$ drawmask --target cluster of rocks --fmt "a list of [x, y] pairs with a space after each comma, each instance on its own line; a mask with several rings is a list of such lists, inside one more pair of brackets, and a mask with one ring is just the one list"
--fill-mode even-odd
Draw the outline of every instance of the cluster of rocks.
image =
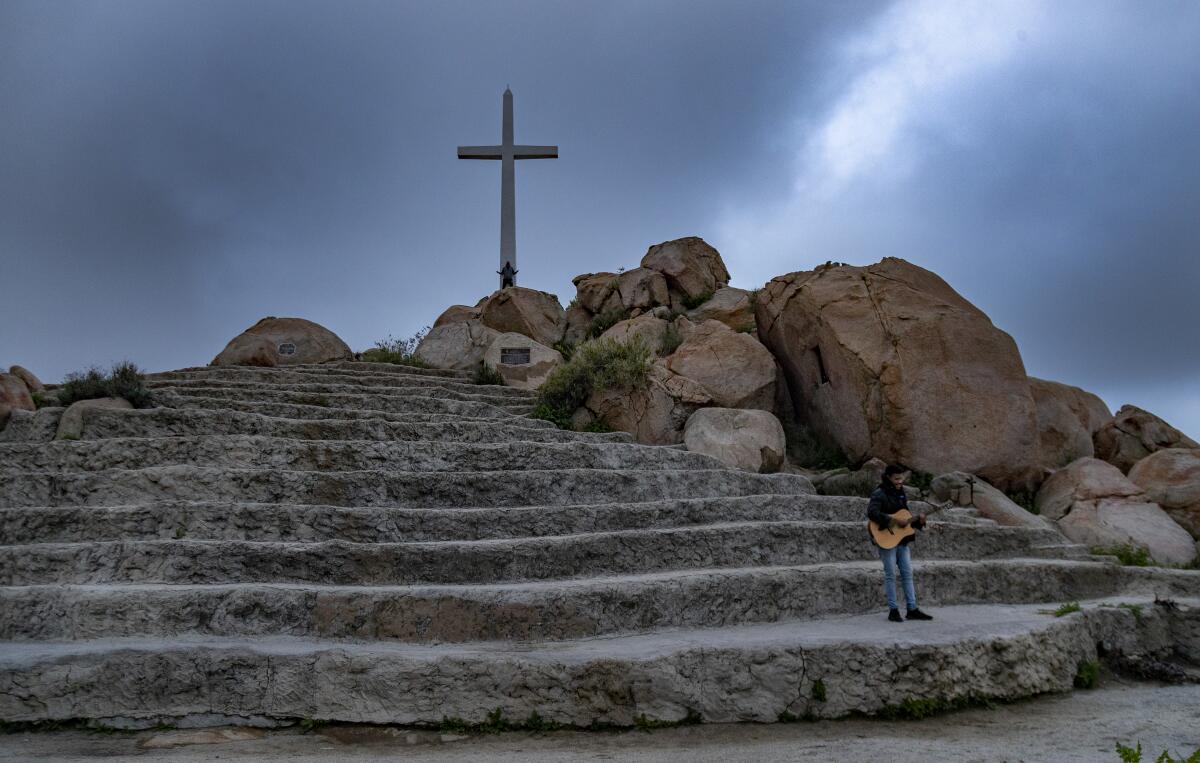
[[[718, 252], [698, 237], [690, 237], [651, 246], [638, 267], [624, 272], [586, 273], [573, 279], [578, 294], [565, 311], [553, 294], [520, 287], [501, 289], [472, 306], [454, 305], [441, 314], [415, 352], [419, 358], [435, 368], [465, 370], [487, 361], [511, 386], [534, 390], [565, 360], [560, 351], [597, 337], [625, 343], [638, 336], [654, 355], [647, 385], [636, 389], [600, 389], [593, 392], [572, 420], [581, 429], [599, 420], [648, 444], [676, 444], [687, 440], [690, 449], [719, 456], [728, 463], [758, 471], [776, 471], [784, 461], [784, 431], [778, 419], [779, 369], [770, 352], [755, 336], [752, 294], [729, 286], [729, 274]], [[705, 423], [690, 424], [695, 412], [712, 408], [728, 412], [706, 414]], [[730, 449], [721, 444], [735, 433], [739, 445]], [[529, 350], [515, 362], [505, 362], [519, 349]], [[733, 428], [718, 436], [714, 423]]]
[[[777, 277], [755, 292], [729, 287], [730, 275], [719, 253], [700, 238], [690, 237], [653, 245], [634, 270], [583, 274], [572, 280], [577, 294], [565, 311], [553, 294], [520, 288], [501, 289], [471, 307], [456, 305], [442, 313], [416, 353], [436, 368], [467, 369], [487, 361], [513, 386], [535, 390], [564, 360], [562, 350], [599, 336], [625, 342], [638, 336], [655, 354], [647, 385], [638, 389], [596, 389], [571, 419], [580, 430], [599, 420], [648, 444], [681, 444], [742, 468], [765, 472], [786, 467], [784, 431], [801, 429], [860, 469], [812, 475], [822, 493], [862, 494], [877, 484], [882, 463], [902, 463], [937, 478], [929, 488], [1006, 525], [1045, 526], [1051, 519], [1071, 538], [1094, 545], [1146, 546], [1159, 561], [1186, 561], [1196, 554], [1195, 546], [1184, 552], [1184, 529], [1197, 534], [1198, 444], [1148, 412], [1127, 405], [1114, 416], [1098, 396], [1077, 387], [1028, 376], [1015, 341], [936, 274], [895, 257], [862, 267], [834, 263]], [[1065, 502], [1045, 498], [1066, 482], [1090, 479], [1092, 462], [1110, 466], [1137, 491]], [[1028, 510], [1046, 504], [1055, 506], [1038, 517]]]

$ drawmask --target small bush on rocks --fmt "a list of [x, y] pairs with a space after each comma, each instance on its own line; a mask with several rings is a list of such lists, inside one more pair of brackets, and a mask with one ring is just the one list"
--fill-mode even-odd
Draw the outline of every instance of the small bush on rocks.
[[684, 297], [682, 301], [684, 307], [688, 310], [692, 310], [702, 305], [712, 298], [714, 292], [710, 290], [693, 297]]
[[374, 347], [360, 354], [363, 361], [395, 364], [421, 368], [429, 366], [414, 354], [421, 341], [429, 331], [431, 327], [426, 326], [410, 337], [403, 339], [399, 339], [389, 335], [386, 339], [378, 341]]
[[106, 375], [97, 368], [93, 367], [84, 372], [68, 374], [64, 383], [57, 391], [57, 397], [60, 405], [68, 406], [81, 400], [95, 399], [109, 397], [123, 398], [136, 408], [148, 408], [152, 403], [151, 393], [145, 386], [144, 377], [134, 363], [124, 361], [113, 366], [110, 372]]
[[1061, 617], [1065, 615], [1082, 611], [1081, 605], [1078, 602], [1074, 601], [1062, 605], [1053, 611], [1054, 617]]
[[680, 332], [674, 323], [670, 323], [663, 336], [662, 345], [658, 355], [664, 357], [671, 355], [682, 343], [682, 337]]
[[494, 368], [484, 361], [476, 370], [471, 379], [474, 384], [481, 385], [494, 385], [505, 386], [505, 381], [502, 375]]
[[1142, 567], [1153, 565], [1147, 548], [1138, 546], [1122, 545], [1113, 547], [1092, 546], [1090, 550], [1092, 554], [1115, 556], [1122, 565]]
[[610, 339], [602, 339], [586, 342], [579, 346], [570, 360], [553, 371], [539, 389], [533, 417], [548, 420], [565, 429], [570, 428], [571, 417], [593, 392], [606, 389], [635, 389], [644, 387], [647, 382], [650, 368], [650, 352], [641, 337], [634, 337], [626, 344]]
[[1074, 681], [1074, 687], [1082, 689], [1091, 689], [1095, 687], [1099, 679], [1100, 667], [1100, 662], [1093, 660], [1080, 662]]
[[611, 308], [595, 316], [590, 323], [587, 334], [589, 339], [593, 339], [598, 337], [625, 317], [625, 309], [619, 308]]

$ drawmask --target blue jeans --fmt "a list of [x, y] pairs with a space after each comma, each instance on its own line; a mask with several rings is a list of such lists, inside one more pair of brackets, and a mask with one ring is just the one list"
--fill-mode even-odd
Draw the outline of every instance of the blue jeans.
[[895, 577], [895, 570], [898, 566], [908, 611], [918, 609], [910, 557], [909, 545], [905, 544], [892, 549], [878, 549], [879, 556], [883, 564], [884, 574], [885, 591], [889, 608], [898, 609], [896, 594]]

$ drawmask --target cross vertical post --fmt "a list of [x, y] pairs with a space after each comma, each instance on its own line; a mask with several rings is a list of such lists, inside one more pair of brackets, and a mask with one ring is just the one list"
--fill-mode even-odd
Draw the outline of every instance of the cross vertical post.
[[558, 158], [558, 146], [514, 145], [513, 97], [510, 89], [506, 89], [503, 95], [502, 126], [502, 144], [492, 146], [458, 146], [458, 159], [501, 160], [500, 268], [501, 288], [515, 284], [516, 266], [515, 209], [515, 160]]

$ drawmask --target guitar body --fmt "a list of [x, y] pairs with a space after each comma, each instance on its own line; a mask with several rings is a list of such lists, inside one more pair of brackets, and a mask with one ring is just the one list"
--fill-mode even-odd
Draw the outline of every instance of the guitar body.
[[[880, 548], [889, 549], [897, 547], [905, 538], [915, 535], [918, 527], [924, 527], [924, 519], [920, 519], [906, 527], [880, 528], [875, 522], [868, 520], [868, 528], [874, 541]], [[912, 520], [914, 516], [908, 509], [901, 509], [890, 516], [896, 519]]]

